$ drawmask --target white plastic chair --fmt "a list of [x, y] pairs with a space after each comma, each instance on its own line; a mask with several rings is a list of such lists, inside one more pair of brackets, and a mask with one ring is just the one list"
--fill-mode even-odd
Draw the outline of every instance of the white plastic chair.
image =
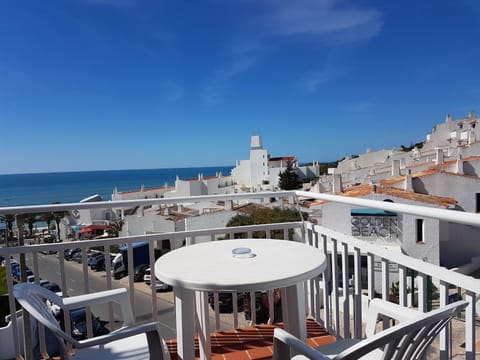
[[[423, 359], [429, 346], [434, 339], [453, 317], [460, 313], [469, 303], [465, 301], [459, 301], [427, 313], [421, 312], [378, 299], [374, 299], [370, 303], [365, 331], [366, 339], [350, 339], [340, 340], [314, 349], [284, 330], [278, 328], [274, 330], [274, 360], [301, 359], [325, 360], [332, 359], [338, 360], [377, 359], [387, 359], [391, 360], [402, 359]], [[399, 324], [379, 332], [375, 334], [375, 328], [379, 317], [397, 320]], [[290, 357], [291, 350], [296, 354], [303, 354]]]
[[[13, 293], [18, 302], [40, 323], [52, 331], [59, 341], [60, 347], [60, 356], [63, 360], [69, 358], [65, 341], [77, 349], [92, 348], [88, 350], [80, 351], [74, 358], [78, 359], [83, 357], [90, 358], [116, 358], [121, 357], [126, 359], [130, 358], [141, 359], [139, 358], [162, 359], [166, 360], [170, 358], [164, 343], [160, 336], [159, 326], [157, 322], [135, 325], [131, 306], [127, 290], [123, 288], [104, 291], [66, 298], [62, 298], [50, 291], [40, 286], [33, 284], [22, 283], [14, 286]], [[115, 302], [119, 304], [123, 319], [123, 326], [105, 335], [78, 341], [62, 330], [52, 313], [51, 308], [46, 304], [46, 300], [57, 305], [66, 312], [70, 310], [103, 303]], [[122, 352], [118, 353], [119, 348]]]

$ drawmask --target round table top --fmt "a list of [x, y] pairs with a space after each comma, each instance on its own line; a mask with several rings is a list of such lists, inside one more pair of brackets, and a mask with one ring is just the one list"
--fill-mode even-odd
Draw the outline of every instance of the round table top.
[[[326, 260], [322, 251], [309, 245], [297, 242], [282, 240], [258, 239], [242, 239], [240, 240], [229, 240], [213, 241], [180, 248], [172, 251], [160, 257], [155, 264], [155, 275], [162, 281], [170, 285], [187, 289], [209, 291], [257, 291], [289, 286], [313, 278], [325, 270], [326, 266]], [[235, 249], [241, 249], [236, 258], [232, 252]]]

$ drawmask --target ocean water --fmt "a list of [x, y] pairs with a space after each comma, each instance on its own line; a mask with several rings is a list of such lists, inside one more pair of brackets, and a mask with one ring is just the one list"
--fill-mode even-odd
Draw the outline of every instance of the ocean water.
[[46, 173], [24, 174], [0, 175], [0, 207], [13, 206], [47, 204], [54, 202], [68, 203], [77, 202], [89, 196], [97, 194], [101, 195], [104, 200], [111, 200], [111, 195], [115, 187], [120, 191], [126, 191], [140, 189], [143, 183], [145, 188], [163, 186], [166, 182], [173, 187], [177, 175], [182, 179], [190, 179], [197, 178], [200, 172], [205, 176], [213, 176], [219, 171], [225, 176], [230, 175], [231, 167], [220, 166], [216, 167], [182, 168], [131, 170], [88, 171], [76, 172]]

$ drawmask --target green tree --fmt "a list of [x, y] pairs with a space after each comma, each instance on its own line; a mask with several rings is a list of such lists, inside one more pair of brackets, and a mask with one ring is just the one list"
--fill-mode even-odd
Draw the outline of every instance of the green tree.
[[[301, 221], [301, 217], [298, 210], [293, 208], [282, 209], [277, 207], [273, 208], [268, 208], [258, 208], [253, 210], [248, 214], [240, 214], [233, 217], [227, 222], [227, 227], [242, 226], [289, 222]], [[284, 235], [283, 230], [272, 230], [270, 237], [276, 239], [283, 239]], [[259, 231], [252, 234], [253, 238], [266, 238], [266, 231]], [[247, 237], [246, 232], [241, 234], [237, 234], [236, 237]], [[306, 213], [302, 213], [304, 218], [308, 217]], [[292, 237], [292, 230], [288, 236]]]
[[287, 162], [287, 166], [284, 172], [280, 172], [279, 177], [279, 188], [283, 190], [294, 190], [299, 189], [302, 187], [302, 183], [299, 181], [298, 176], [293, 168], [293, 164], [291, 161]]

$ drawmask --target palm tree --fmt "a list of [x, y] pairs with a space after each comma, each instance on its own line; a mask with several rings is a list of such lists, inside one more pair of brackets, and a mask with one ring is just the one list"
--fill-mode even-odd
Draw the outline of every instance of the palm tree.
[[60, 240], [60, 223], [63, 218], [67, 215], [68, 215], [68, 212], [64, 211], [58, 211], [53, 213], [54, 220], [56, 224], [57, 232], [57, 238], [59, 242]]
[[120, 232], [122, 229], [124, 223], [123, 220], [116, 220], [111, 223], [108, 228], [107, 231], [108, 234], [113, 237], [118, 237]]
[[34, 225], [39, 219], [37, 214], [30, 213], [24, 215], [25, 223], [27, 223], [30, 237], [33, 237], [33, 231]]
[[6, 246], [8, 246], [8, 240], [11, 238], [13, 238], [13, 224], [15, 221], [15, 215], [13, 214], [6, 214], [0, 216], [0, 221], [5, 223], [6, 224], [6, 228], [5, 235]]
[[51, 212], [47, 212], [49, 213], [42, 213], [40, 216], [42, 221], [47, 223], [47, 226], [48, 234], [50, 234], [50, 225], [53, 220], [54, 222], [54, 214]]

